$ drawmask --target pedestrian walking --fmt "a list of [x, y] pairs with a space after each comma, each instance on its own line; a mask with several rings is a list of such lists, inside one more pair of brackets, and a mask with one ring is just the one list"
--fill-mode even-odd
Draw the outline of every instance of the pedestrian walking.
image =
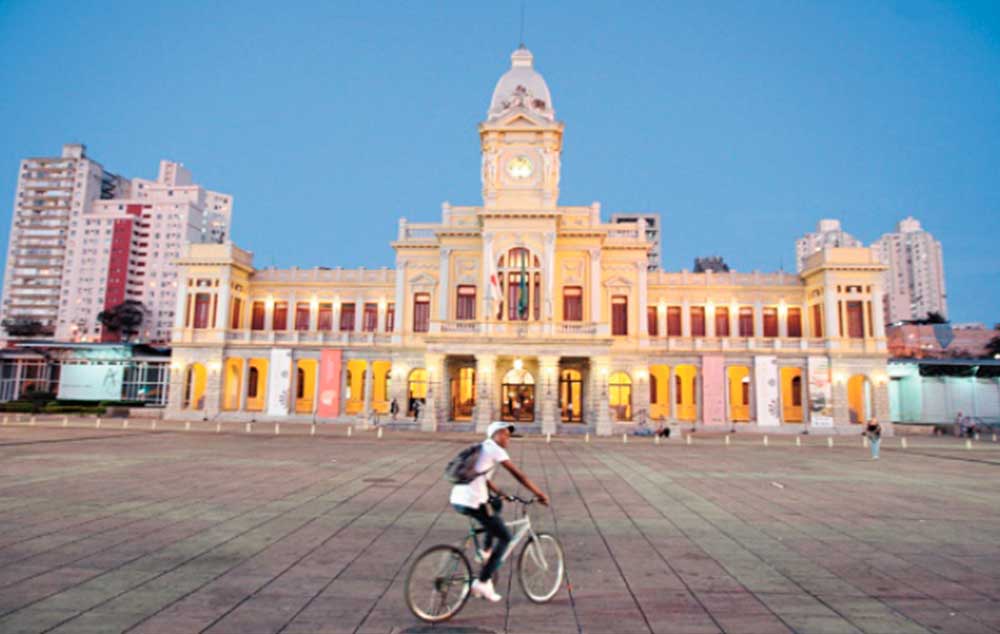
[[390, 405], [390, 410], [391, 418], [394, 422], [396, 420], [399, 410], [398, 401], [394, 398], [393, 398]]
[[876, 417], [872, 417], [868, 422], [865, 431], [865, 433], [868, 438], [871, 451], [872, 459], [875, 460], [879, 459], [879, 448], [882, 430], [882, 429]]

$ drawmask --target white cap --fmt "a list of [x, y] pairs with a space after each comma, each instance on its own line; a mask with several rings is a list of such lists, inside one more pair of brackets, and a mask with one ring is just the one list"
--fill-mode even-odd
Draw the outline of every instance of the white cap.
[[488, 427], [486, 433], [487, 438], [492, 438], [495, 433], [503, 429], [509, 429], [512, 434], [515, 429], [514, 425], [507, 422], [499, 421], [493, 421]]

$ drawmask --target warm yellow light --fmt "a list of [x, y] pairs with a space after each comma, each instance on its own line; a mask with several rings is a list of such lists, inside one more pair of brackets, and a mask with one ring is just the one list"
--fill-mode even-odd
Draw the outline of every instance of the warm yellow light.
[[847, 380], [847, 374], [843, 372], [838, 372], [833, 373], [833, 378], [835, 383], [844, 384]]
[[516, 358], [513, 363], [514, 370], [515, 369], [519, 371], [523, 369], [523, 362], [520, 358]]
[[636, 375], [639, 380], [645, 380], [647, 376], [647, 372], [643, 369], [640, 369], [636, 371]]
[[221, 368], [221, 362], [217, 360], [213, 360], [215, 361], [210, 361], [207, 365], [209, 370], [213, 372], [218, 372]]
[[171, 369], [174, 370], [180, 370], [183, 366], [181, 362], [179, 361], [172, 361], [170, 364]]
[[715, 308], [715, 306], [713, 300], [709, 299], [706, 302], [706, 313], [713, 313]]
[[602, 367], [601, 369], [600, 367], [600, 372], [603, 377], [607, 377], [608, 373], [609, 373], [608, 368], [604, 367]]

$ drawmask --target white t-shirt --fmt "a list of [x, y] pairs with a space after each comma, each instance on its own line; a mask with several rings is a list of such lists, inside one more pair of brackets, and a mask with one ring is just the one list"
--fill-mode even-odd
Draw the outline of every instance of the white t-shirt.
[[470, 483], [454, 485], [450, 497], [450, 503], [473, 508], [477, 508], [488, 501], [488, 494], [487, 479], [491, 477], [497, 465], [510, 459], [508, 453], [492, 439], [488, 439], [482, 443], [482, 449], [478, 457], [475, 467], [475, 471], [481, 474]]

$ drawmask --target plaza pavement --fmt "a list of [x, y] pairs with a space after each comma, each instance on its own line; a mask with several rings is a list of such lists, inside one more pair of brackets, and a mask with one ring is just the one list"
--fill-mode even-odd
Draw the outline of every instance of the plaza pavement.
[[[449, 488], [442, 478], [442, 465], [473, 436], [357, 431], [349, 438], [341, 425], [313, 431], [306, 426], [219, 427], [163, 423], [151, 432], [148, 421], [83, 428], [47, 422], [0, 425], [0, 632], [281, 633], [511, 632], [516, 633], [884, 633], [949, 632], [968, 634], [1000, 632], [1000, 444], [929, 438], [885, 439], [882, 460], [872, 462], [857, 438], [838, 438], [834, 447], [815, 437], [796, 448], [793, 438], [739, 437], [728, 447], [719, 435], [655, 445], [651, 439], [522, 438], [513, 440], [511, 455], [553, 498], [551, 509], [532, 513], [536, 526], [557, 533], [567, 553], [568, 586], [548, 605], [534, 605], [525, 598], [507, 565], [501, 570], [500, 605], [473, 599], [451, 623], [431, 628], [408, 614], [401, 588], [409, 560], [428, 545], [459, 540], [467, 524], [446, 505]], [[509, 475], [499, 481], [514, 490]]]

